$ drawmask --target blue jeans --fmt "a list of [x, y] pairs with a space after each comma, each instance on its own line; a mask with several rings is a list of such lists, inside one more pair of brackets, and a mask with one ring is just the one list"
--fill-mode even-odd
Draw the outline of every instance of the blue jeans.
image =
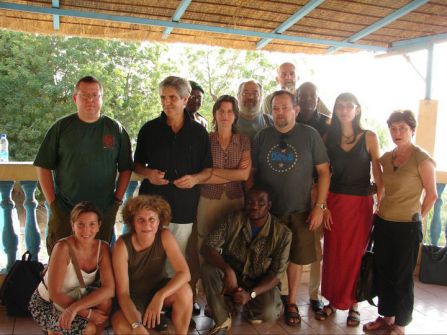
[[[432, 245], [437, 245], [441, 234], [441, 229], [442, 225], [441, 220], [441, 210], [443, 202], [442, 199], [442, 194], [446, 185], [447, 184], [437, 183], [436, 186], [438, 197], [434, 205], [432, 218], [430, 226], [430, 237]], [[445, 230], [445, 235], [447, 240], [447, 224]]]

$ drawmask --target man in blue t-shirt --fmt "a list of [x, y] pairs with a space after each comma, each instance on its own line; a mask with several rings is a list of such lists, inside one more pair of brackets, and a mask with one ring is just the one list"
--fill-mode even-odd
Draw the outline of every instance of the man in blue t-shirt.
[[[286, 91], [278, 91], [273, 94], [272, 106], [274, 126], [261, 130], [255, 137], [253, 143], [253, 164], [255, 181], [267, 186], [272, 202], [271, 212], [282, 219], [292, 231], [292, 242], [290, 252], [290, 260], [287, 271], [289, 289], [285, 312], [286, 323], [290, 326], [299, 326], [301, 319], [296, 302], [296, 297], [301, 276], [302, 265], [309, 264], [317, 260], [314, 232], [321, 224], [326, 206], [326, 199], [330, 183], [329, 162], [324, 144], [318, 132], [312, 127], [296, 123], [296, 116], [299, 111], [294, 95]], [[315, 206], [311, 200], [311, 194], [314, 169], [316, 169], [319, 180], [317, 187]]]
[[99, 238], [109, 242], [111, 239], [117, 211], [122, 201], [130, 179], [132, 170], [132, 160], [130, 140], [127, 133], [120, 123], [106, 116], [101, 114], [103, 89], [101, 83], [94, 77], [88, 76], [80, 79], [76, 84], [73, 99], [77, 108], [77, 112], [64, 117], [55, 122], [48, 131], [40, 147], [34, 162], [42, 191], [50, 208], [48, 224], [47, 247], [49, 256], [54, 245], [58, 240], [71, 234], [70, 210], [78, 203], [82, 201], [92, 201], [102, 210], [104, 217], [98, 234]]

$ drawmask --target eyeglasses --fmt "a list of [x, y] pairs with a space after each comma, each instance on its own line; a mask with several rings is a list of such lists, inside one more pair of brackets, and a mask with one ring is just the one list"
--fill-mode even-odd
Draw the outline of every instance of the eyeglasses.
[[344, 103], [338, 103], [335, 105], [335, 109], [338, 110], [344, 110], [344, 109], [348, 110], [352, 110], [356, 108], [357, 106], [356, 104], [350, 103], [342, 104]]
[[286, 141], [285, 140], [287, 136], [283, 135], [281, 135], [279, 143], [279, 147], [281, 150], [286, 149], [288, 145]]
[[101, 98], [103, 96], [100, 94], [90, 94], [78, 93], [77, 96], [78, 96], [82, 99], [84, 100], [88, 100], [92, 99], [93, 100], [97, 100]]
[[260, 95], [258, 92], [250, 92], [244, 91], [243, 93], [242, 91], [242, 96], [245, 97], [253, 97], [257, 98], [261, 96]]

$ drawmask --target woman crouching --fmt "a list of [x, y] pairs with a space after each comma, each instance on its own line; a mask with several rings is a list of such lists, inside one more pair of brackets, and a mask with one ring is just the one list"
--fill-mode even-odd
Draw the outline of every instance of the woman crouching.
[[[159, 325], [163, 306], [172, 306], [172, 321], [174, 325], [176, 334], [187, 334], [192, 308], [192, 292], [188, 283], [190, 279], [190, 271], [175, 239], [167, 227], [171, 218], [171, 210], [169, 204], [159, 196], [138, 196], [128, 201], [123, 210], [123, 219], [125, 224], [129, 225], [130, 232], [122, 236], [118, 239], [114, 248], [112, 257], [116, 281], [117, 297], [120, 309], [113, 315], [112, 320], [113, 331], [117, 334], [149, 334], [148, 328], [154, 328]], [[175, 271], [174, 277], [169, 279], [165, 271], [165, 264], [167, 258]]]
[[[71, 212], [71, 224], [73, 232], [72, 236], [59, 240], [53, 249], [47, 271], [42, 281], [32, 296], [29, 309], [35, 321], [49, 334], [102, 334], [105, 325], [110, 313], [115, 288], [109, 248], [108, 243], [94, 238], [99, 230], [102, 215], [98, 208], [91, 202], [81, 202], [75, 206]], [[94, 290], [82, 289], [76, 268], [80, 269], [80, 275], [86, 287], [93, 284], [99, 272], [99, 278], [100, 286]]]

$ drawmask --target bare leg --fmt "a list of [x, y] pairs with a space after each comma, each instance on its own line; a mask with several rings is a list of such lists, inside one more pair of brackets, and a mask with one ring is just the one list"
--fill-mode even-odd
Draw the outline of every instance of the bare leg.
[[192, 291], [189, 284], [185, 284], [178, 290], [172, 295], [165, 299], [165, 305], [172, 306], [172, 321], [174, 325], [176, 335], [177, 334], [182, 334], [187, 335], [192, 311]]
[[289, 304], [296, 304], [296, 299], [299, 286], [301, 277], [302, 269], [302, 265], [294, 264], [296, 263], [289, 262], [289, 264], [287, 270], [287, 275], [289, 288], [288, 301]]

